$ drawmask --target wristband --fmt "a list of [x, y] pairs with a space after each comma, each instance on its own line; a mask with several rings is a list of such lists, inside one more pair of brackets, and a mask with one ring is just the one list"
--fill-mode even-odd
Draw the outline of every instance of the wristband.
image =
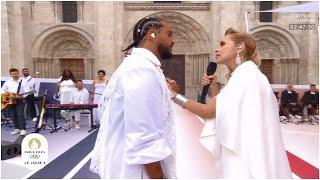
[[187, 99], [183, 96], [181, 94], [177, 94], [174, 99], [174, 102], [180, 106], [184, 108], [185, 108], [186, 102], [187, 104], [188, 99]]

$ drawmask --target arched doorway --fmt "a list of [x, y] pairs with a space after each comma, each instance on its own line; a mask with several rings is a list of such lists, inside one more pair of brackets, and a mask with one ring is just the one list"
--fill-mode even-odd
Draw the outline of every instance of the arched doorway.
[[[176, 12], [161, 12], [157, 13], [148, 15], [150, 16], [157, 17], [162, 19], [169, 23], [173, 31], [173, 37], [175, 44], [173, 50], [173, 55], [172, 59], [164, 61], [162, 65], [164, 68], [164, 73], [169, 76], [178, 81], [180, 87], [187, 97], [195, 99], [198, 92], [201, 88], [201, 77], [206, 71], [207, 66], [209, 61], [209, 52], [210, 48], [209, 44], [209, 38], [203, 27], [195, 20], [188, 16], [184, 14]], [[132, 42], [132, 31], [134, 24], [128, 32], [123, 47], [125, 47]]]
[[51, 78], [55, 78], [59, 77], [61, 72], [65, 69], [70, 69], [74, 74], [76, 78], [83, 79], [92, 79], [94, 74], [94, 57], [93, 38], [81, 29], [70, 26], [58, 26], [50, 28], [39, 35], [32, 47], [33, 52], [34, 72], [40, 72], [40, 77]]
[[300, 59], [300, 51], [297, 43], [293, 36], [289, 32], [279, 27], [270, 25], [266, 25], [253, 28], [252, 33], [256, 41], [257, 49], [261, 56], [262, 60], [261, 66], [261, 70], [269, 79], [270, 83], [277, 84], [285, 84], [289, 83], [298, 84], [298, 77], [299, 71], [298, 67]]

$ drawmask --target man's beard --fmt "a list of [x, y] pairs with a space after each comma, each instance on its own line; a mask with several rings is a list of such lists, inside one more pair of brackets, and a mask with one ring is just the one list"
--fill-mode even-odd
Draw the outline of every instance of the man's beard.
[[169, 48], [164, 47], [163, 45], [159, 44], [158, 49], [159, 52], [162, 59], [170, 59], [172, 57], [172, 53], [171, 53]]

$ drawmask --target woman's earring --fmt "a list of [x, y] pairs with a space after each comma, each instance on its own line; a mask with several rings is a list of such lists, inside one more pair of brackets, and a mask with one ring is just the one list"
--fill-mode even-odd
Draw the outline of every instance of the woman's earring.
[[241, 63], [241, 59], [239, 54], [238, 51], [236, 57], [235, 62], [237, 65], [238, 67]]

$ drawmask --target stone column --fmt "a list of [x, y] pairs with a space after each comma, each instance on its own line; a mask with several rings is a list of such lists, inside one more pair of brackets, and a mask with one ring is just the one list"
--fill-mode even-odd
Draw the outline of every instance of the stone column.
[[54, 78], [59, 78], [61, 74], [60, 64], [59, 63], [59, 59], [58, 58], [52, 59], [52, 63], [53, 67], [59, 67], [55, 69], [52, 69], [52, 75], [51, 73], [53, 79]]
[[[212, 31], [210, 34], [210, 40], [211, 42], [210, 46], [212, 47], [209, 52], [211, 57], [209, 58], [215, 60], [216, 62], [215, 56], [214, 49], [218, 47], [219, 46], [219, 42], [223, 36], [223, 34], [225, 31], [226, 30], [224, 26], [223, 28], [222, 25], [223, 13], [225, 13], [225, 10], [222, 10], [222, 6], [225, 6], [225, 2], [222, 2], [216, 1], [211, 3], [212, 23]], [[226, 84], [228, 80], [226, 77], [227, 72], [228, 74], [228, 69], [223, 65], [218, 65], [217, 69], [215, 74], [217, 75], [217, 80], [222, 83], [225, 84]]]
[[84, 79], [89, 79], [87, 80], [94, 79], [95, 75], [95, 71], [92, 70], [94, 70], [93, 66], [94, 68], [94, 58], [85, 58], [84, 61], [84, 69], [85, 67], [84, 72], [85, 76]]
[[[220, 27], [220, 36], [217, 38], [220, 39], [224, 36], [225, 31], [230, 27], [232, 27], [241, 31], [246, 30], [244, 29], [240, 29], [240, 26], [242, 18], [241, 18], [243, 13], [240, 8], [241, 3], [239, 2], [233, 2], [229, 1], [231, 2], [221, 2], [220, 19], [221, 24]], [[229, 72], [228, 68], [224, 65], [220, 65], [216, 73], [218, 82], [219, 82], [225, 85], [228, 81], [227, 74], [228, 76]]]
[[124, 16], [124, 3], [120, 1], [117, 2], [114, 2], [114, 10], [115, 8], [114, 14], [114, 18], [115, 20], [113, 25], [114, 29], [114, 57], [113, 62], [114, 60], [114, 66], [112, 72], [109, 73], [113, 73], [122, 62], [124, 52], [120, 51], [126, 47], [122, 47], [123, 42], [125, 42], [126, 34], [126, 32], [124, 32], [124, 27], [125, 27], [123, 18]]
[[10, 58], [8, 63], [10, 67], [21, 69], [24, 67], [24, 55], [23, 36], [22, 19], [21, 2], [15, 1], [17, 2], [6, 2], [7, 4], [8, 20], [9, 24], [8, 25], [9, 29], [8, 31], [9, 33], [8, 40], [10, 40], [9, 46], [10, 54]]
[[185, 82], [186, 82], [185, 88], [185, 93], [186, 97], [196, 100], [197, 94], [201, 89], [201, 80], [202, 76], [206, 71], [206, 70], [208, 63], [209, 55], [207, 54], [196, 54], [194, 55], [187, 55], [185, 60], [186, 62], [186, 71], [185, 69], [186, 74], [186, 78]]
[[[316, 21], [313, 17], [311, 20], [310, 18], [310, 23], [316, 24], [315, 25], [315, 30], [309, 30], [309, 34], [308, 32], [309, 38], [308, 59], [308, 82], [305, 83], [311, 83], [318, 84], [319, 80], [319, 33], [317, 27], [318, 23], [313, 21]], [[317, 17], [320, 17], [316, 15], [314, 15]]]
[[281, 84], [281, 75], [282, 77], [281, 68], [281, 62], [280, 58], [276, 58], [274, 59], [273, 70], [273, 76], [274, 84]]
[[[1, 4], [1, 62], [2, 60], [1, 67], [1, 76], [9, 76], [9, 72], [8, 72], [11, 65], [11, 61], [10, 57], [11, 55], [9, 33], [8, 14], [7, 4], [12, 2], [10, 2], [2, 1]], [[7, 63], [4, 63], [5, 62]]]
[[30, 72], [30, 74], [34, 74], [33, 69], [34, 69], [33, 65], [32, 54], [32, 47], [31, 49], [32, 43], [32, 35], [31, 37], [32, 31], [32, 21], [31, 6], [32, 4], [30, 2], [26, 1], [24, 2], [20, 2], [21, 4], [21, 20], [22, 26], [21, 30], [22, 32], [22, 37], [23, 41], [19, 43], [21, 43], [23, 44], [23, 48], [21, 53], [23, 54], [23, 63], [24, 67], [29, 68]]
[[108, 77], [110, 77], [114, 70], [114, 66], [115, 56], [114, 54], [115, 50], [115, 36], [114, 38], [115, 29], [114, 24], [119, 22], [114, 22], [114, 14], [118, 12], [114, 12], [114, 5], [116, 2], [107, 1], [109, 2], [97, 2], [98, 4], [96, 7], [98, 15], [97, 22], [97, 30], [96, 28], [97, 36], [97, 58], [95, 67], [95, 71], [99, 69], [102, 69], [106, 71], [107, 78]]

